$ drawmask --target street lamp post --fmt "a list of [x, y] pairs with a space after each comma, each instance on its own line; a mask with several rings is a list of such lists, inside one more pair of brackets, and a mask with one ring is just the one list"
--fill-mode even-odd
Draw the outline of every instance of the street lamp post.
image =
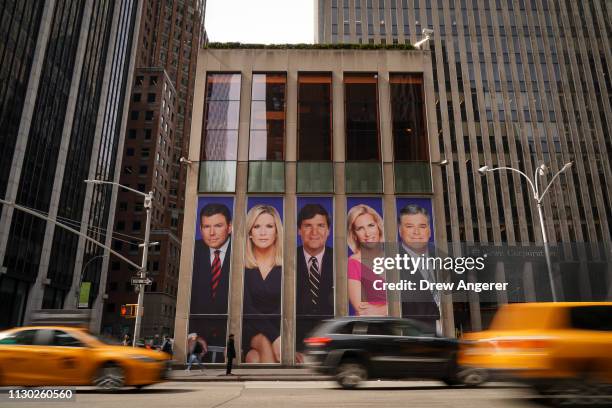
[[489, 172], [504, 170], [516, 172], [526, 179], [532, 191], [534, 200], [536, 200], [541, 229], [542, 238], [544, 246], [545, 256], [551, 289], [551, 291], [553, 302], [557, 302], [557, 298], [552, 271], [548, 241], [544, 220], [543, 209], [543, 199], [554, 182], [560, 174], [572, 167], [572, 162], [568, 162], [554, 175], [544, 190], [540, 194], [539, 177], [544, 175], [548, 168], [543, 164], [537, 167], [532, 181], [527, 174], [517, 169], [510, 167], [504, 167], [492, 168], [486, 165], [477, 170], [483, 175]]
[[143, 206], [146, 212], [146, 218], [145, 233], [141, 265], [138, 275], [142, 282], [138, 285], [138, 298], [134, 331], [133, 342], [132, 346], [135, 347], [140, 334], [142, 321], [145, 285], [143, 282], [146, 277], [146, 271], [150, 238], [151, 211], [153, 196], [153, 192], [145, 193], [125, 186], [115, 182], [96, 180], [85, 180], [86, 183], [97, 184], [105, 184], [114, 185], [140, 195], [144, 197], [144, 202]]

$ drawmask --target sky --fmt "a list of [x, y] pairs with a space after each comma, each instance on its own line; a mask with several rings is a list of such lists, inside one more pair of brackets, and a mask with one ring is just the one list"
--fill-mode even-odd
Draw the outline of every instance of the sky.
[[270, 44], [299, 43], [314, 43], [314, 0], [207, 0], [206, 5], [205, 25], [210, 42], [233, 42]]

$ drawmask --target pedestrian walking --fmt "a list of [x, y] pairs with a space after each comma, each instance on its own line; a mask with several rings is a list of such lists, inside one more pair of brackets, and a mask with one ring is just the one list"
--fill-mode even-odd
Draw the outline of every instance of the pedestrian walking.
[[192, 364], [197, 363], [201, 371], [203, 371], [202, 358], [207, 351], [207, 346], [205, 341], [195, 333], [189, 334], [188, 343], [188, 349], [190, 352], [188, 360], [187, 372], [191, 371]]
[[127, 334], [125, 334], [122, 341], [122, 345], [125, 346], [129, 346], [130, 344], [130, 336]]
[[166, 353], [170, 355], [171, 357], [173, 354], [173, 341], [167, 334], [164, 338], [161, 348], [161, 351]]
[[236, 356], [236, 354], [234, 342], [234, 335], [230, 333], [228, 340], [226, 348], [226, 358], [227, 362], [226, 371], [226, 375], [232, 375], [231, 371], [232, 369], [233, 360]]

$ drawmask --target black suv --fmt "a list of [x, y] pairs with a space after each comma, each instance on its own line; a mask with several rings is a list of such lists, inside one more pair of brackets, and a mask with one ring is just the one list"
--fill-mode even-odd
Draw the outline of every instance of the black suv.
[[417, 321], [406, 319], [379, 317], [355, 318], [347, 317], [325, 321], [304, 341], [307, 347], [307, 362], [318, 371], [328, 375], [334, 375], [339, 384], [345, 388], [354, 388], [361, 382], [369, 378], [399, 379], [404, 378], [419, 378], [438, 379], [449, 385], [460, 385], [456, 360], [459, 342], [455, 339], [436, 336], [429, 327]]

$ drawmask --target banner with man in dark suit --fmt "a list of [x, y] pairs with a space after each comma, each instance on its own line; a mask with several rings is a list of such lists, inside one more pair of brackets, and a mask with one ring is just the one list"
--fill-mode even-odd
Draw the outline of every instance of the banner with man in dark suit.
[[189, 332], [198, 333], [207, 344], [209, 351], [203, 359], [207, 362], [223, 362], [223, 352], [226, 342], [229, 282], [231, 255], [232, 214], [230, 209], [233, 205], [233, 197], [201, 197], [198, 204], [199, 214], [196, 229], [196, 239], [194, 250], [193, 275], [192, 279]]
[[[398, 231], [399, 239], [398, 252], [416, 258], [427, 256], [436, 256], [434, 244], [432, 210], [431, 200], [427, 198], [397, 198], [398, 224]], [[432, 329], [436, 330], [440, 316], [440, 309], [441, 293], [434, 290], [421, 290], [402, 293], [402, 316], [415, 319], [427, 324]], [[422, 267], [415, 271], [402, 271], [401, 278], [407, 280], [417, 282], [423, 279], [434, 284], [439, 278], [439, 271]]]
[[304, 346], [303, 341], [310, 331], [318, 325], [323, 319], [334, 318], [334, 280], [332, 219], [330, 215], [332, 211], [332, 197], [298, 197], [297, 229], [298, 233], [297, 246], [296, 309], [296, 363], [302, 363]]

